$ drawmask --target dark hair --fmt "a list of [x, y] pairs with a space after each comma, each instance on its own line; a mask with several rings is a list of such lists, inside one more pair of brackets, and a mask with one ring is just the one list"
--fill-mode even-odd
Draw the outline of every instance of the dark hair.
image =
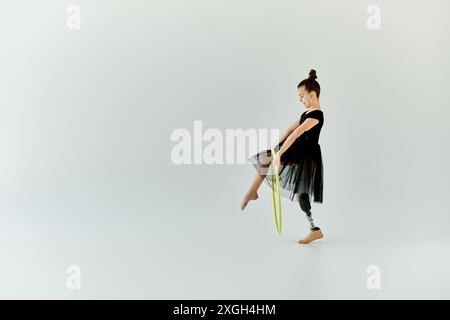
[[301, 86], [305, 86], [305, 90], [308, 92], [315, 91], [318, 98], [320, 95], [320, 86], [318, 82], [314, 79], [317, 79], [316, 71], [313, 69], [311, 69], [309, 73], [309, 77], [308, 78], [301, 81], [297, 86], [297, 88], [300, 88]]

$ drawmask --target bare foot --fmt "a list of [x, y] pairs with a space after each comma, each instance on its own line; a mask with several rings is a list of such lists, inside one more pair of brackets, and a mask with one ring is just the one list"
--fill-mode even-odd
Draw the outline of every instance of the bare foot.
[[241, 204], [241, 211], [244, 210], [250, 200], [254, 200], [258, 199], [258, 195], [257, 192], [253, 192], [249, 191], [245, 196]]
[[297, 242], [300, 244], [307, 244], [315, 240], [323, 238], [323, 234], [321, 230], [319, 229], [320, 230], [312, 231], [303, 239]]

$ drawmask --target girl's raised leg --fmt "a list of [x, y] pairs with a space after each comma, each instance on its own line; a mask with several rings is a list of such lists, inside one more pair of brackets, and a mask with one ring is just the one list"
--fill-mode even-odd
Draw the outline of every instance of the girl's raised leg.
[[246, 194], [241, 204], [241, 211], [244, 210], [250, 200], [256, 200], [258, 197], [257, 191], [262, 183], [264, 179], [264, 176], [258, 173], [256, 173], [256, 175], [249, 190]]

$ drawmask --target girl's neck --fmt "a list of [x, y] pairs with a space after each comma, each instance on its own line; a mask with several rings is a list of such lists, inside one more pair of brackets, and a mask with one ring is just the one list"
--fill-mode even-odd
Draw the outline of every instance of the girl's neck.
[[307, 108], [307, 112], [309, 112], [315, 110], [320, 110], [320, 104], [316, 104], [318, 105], [312, 106], [309, 108]]
[[320, 101], [316, 100], [318, 101], [314, 101], [313, 104], [312, 102], [310, 108], [308, 109], [319, 109], [320, 107]]

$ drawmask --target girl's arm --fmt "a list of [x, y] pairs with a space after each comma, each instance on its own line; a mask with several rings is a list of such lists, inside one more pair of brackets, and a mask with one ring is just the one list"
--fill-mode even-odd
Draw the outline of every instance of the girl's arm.
[[280, 138], [279, 142], [280, 142], [286, 139], [299, 125], [299, 120], [297, 120], [293, 123], [285, 130]]
[[302, 133], [309, 130], [314, 126], [319, 123], [319, 120], [312, 118], [307, 118], [305, 121], [294, 130], [290, 133], [288, 137], [278, 152], [280, 157]]

